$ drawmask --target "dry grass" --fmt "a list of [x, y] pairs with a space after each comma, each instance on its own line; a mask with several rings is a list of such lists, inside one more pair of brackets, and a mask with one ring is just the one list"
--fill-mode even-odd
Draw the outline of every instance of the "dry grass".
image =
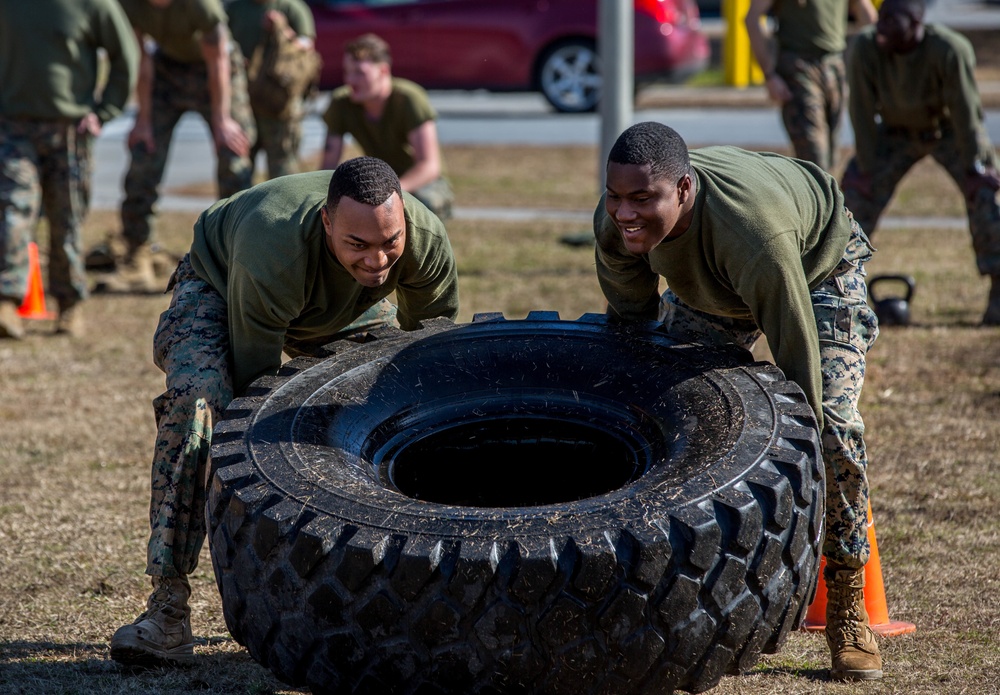
[[[162, 376], [151, 363], [151, 334], [167, 297], [94, 297], [86, 306], [90, 333], [78, 341], [49, 336], [50, 322], [32, 322], [27, 340], [0, 344], [0, 612], [0, 693], [295, 693], [275, 680], [228, 637], [206, 550], [194, 582], [198, 664], [192, 668], [129, 673], [107, 659], [107, 640], [117, 626], [134, 618], [148, 592], [143, 574], [149, 466], [154, 430], [150, 401], [163, 387]], [[878, 232], [871, 272], [910, 272], [917, 278], [913, 328], [884, 330], [872, 354], [863, 405], [868, 425], [874, 510], [891, 617], [918, 624], [916, 634], [883, 640], [887, 675], [880, 684], [844, 685], [828, 683], [823, 637], [796, 632], [779, 655], [766, 657], [750, 675], [725, 678], [715, 692], [722, 694], [833, 693], [1000, 693], [1000, 606], [997, 444], [1000, 440], [1000, 329], [977, 328], [987, 286], [975, 273], [967, 232], [921, 229]], [[453, 221], [448, 226], [460, 265], [463, 322], [476, 312], [499, 310], [516, 319], [532, 309], [559, 310], [565, 319], [603, 308], [590, 249], [566, 247], [557, 240], [584, 227], [566, 223], [507, 224]], [[593, 149], [541, 150], [472, 148], [445, 152], [462, 205], [538, 206], [588, 210], [593, 206]], [[961, 206], [957, 191], [941, 196], [938, 169], [926, 166], [909, 178], [890, 214], [942, 215]], [[193, 215], [165, 214], [161, 240], [171, 251], [185, 250]], [[90, 243], [116, 224], [110, 213], [93, 213], [86, 227]]]

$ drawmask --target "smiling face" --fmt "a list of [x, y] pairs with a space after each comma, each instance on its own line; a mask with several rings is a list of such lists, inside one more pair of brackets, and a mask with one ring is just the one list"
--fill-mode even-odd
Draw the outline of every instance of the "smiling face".
[[403, 253], [406, 243], [404, 208], [401, 198], [395, 192], [383, 203], [374, 207], [345, 196], [341, 198], [332, 217], [327, 207], [322, 208], [322, 214], [327, 246], [341, 264], [357, 282], [366, 287], [379, 287], [387, 281], [390, 269]]
[[685, 174], [677, 181], [667, 178], [653, 178], [650, 165], [623, 164], [615, 162], [608, 162], [605, 208], [620, 233], [628, 252], [638, 255], [646, 254], [666, 239], [678, 236], [685, 231], [690, 223], [694, 199], [693, 181], [690, 174]]

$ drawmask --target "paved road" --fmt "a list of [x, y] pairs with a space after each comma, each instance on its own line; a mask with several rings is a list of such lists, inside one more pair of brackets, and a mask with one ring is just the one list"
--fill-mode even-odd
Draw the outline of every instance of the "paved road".
[[[595, 144], [599, 141], [599, 120], [596, 114], [552, 114], [541, 96], [533, 94], [494, 94], [459, 92], [431, 92], [431, 100], [440, 113], [439, 134], [443, 144], [487, 143], [492, 144], [582, 145]], [[712, 144], [729, 144], [758, 147], [786, 146], [787, 138], [776, 109], [652, 109], [635, 111], [635, 120], [657, 120], [671, 125], [693, 146]], [[213, 181], [215, 164], [207, 127], [200, 117], [189, 114], [182, 119], [173, 141], [164, 183], [165, 190]], [[93, 208], [116, 209], [120, 203], [122, 179], [128, 163], [125, 139], [131, 126], [131, 117], [124, 116], [107, 124], [96, 144], [93, 201]], [[319, 151], [326, 129], [319, 116], [313, 113], [305, 121], [302, 154], [309, 155]], [[187, 200], [166, 197], [162, 205], [174, 208], [203, 209], [204, 199]], [[987, 113], [986, 122], [994, 142], [1000, 142], [1000, 110]], [[853, 136], [848, 123], [844, 125], [842, 139], [845, 144], [851, 144]]]

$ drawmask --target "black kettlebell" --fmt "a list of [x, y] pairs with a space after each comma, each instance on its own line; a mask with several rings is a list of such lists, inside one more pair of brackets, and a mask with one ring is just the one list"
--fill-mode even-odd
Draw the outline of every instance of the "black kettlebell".
[[[899, 275], [879, 275], [871, 278], [868, 282], [868, 289], [873, 308], [881, 326], [905, 326], [910, 324], [910, 302], [915, 290], [915, 281], [911, 276]], [[906, 288], [905, 296], [892, 296], [879, 299], [875, 293], [875, 288], [878, 283], [890, 281], [905, 284]]]

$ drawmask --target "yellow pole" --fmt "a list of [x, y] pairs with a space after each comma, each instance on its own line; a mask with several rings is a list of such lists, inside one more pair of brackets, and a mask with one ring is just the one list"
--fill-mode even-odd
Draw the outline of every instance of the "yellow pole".
[[744, 21], [750, 6], [750, 0], [722, 0], [722, 12], [726, 25], [723, 47], [724, 78], [726, 84], [742, 88], [752, 84], [761, 84], [765, 81], [763, 74], [752, 53]]

